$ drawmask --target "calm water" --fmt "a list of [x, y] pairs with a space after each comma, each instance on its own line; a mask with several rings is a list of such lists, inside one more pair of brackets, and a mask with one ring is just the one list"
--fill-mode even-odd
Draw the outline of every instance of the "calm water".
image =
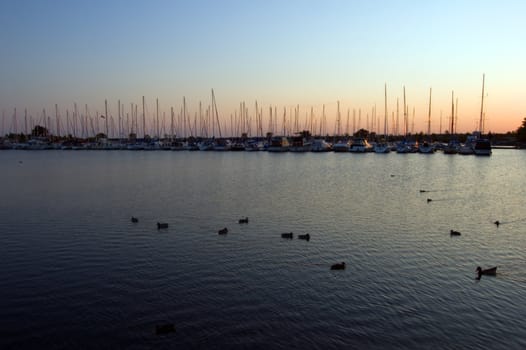
[[[0, 151], [0, 349], [39, 348], [75, 349], [228, 348], [363, 348], [526, 349], [526, 210], [526, 151], [496, 149], [491, 157], [403, 154], [294, 154], [189, 152], [150, 152]], [[474, 280], [476, 267], [498, 266], [498, 276]], [[311, 233], [311, 242], [280, 239], [281, 232]], [[155, 336], [155, 324], [175, 322], [177, 333]], [[329, 271], [331, 263], [347, 261], [346, 271]], [[170, 223], [169, 229], [157, 231], [157, 221]], [[228, 236], [218, 236], [216, 230], [228, 226]], [[459, 230], [463, 236], [450, 238], [449, 229]], [[240, 225], [236, 220], [248, 215], [250, 224]], [[135, 225], [129, 221], [132, 214], [141, 220]], [[504, 224], [497, 228], [492, 222], [498, 219]]]

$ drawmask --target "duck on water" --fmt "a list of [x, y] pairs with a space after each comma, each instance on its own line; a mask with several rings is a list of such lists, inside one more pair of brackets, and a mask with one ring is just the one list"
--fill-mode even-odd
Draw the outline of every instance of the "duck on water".
[[490, 268], [486, 269], [482, 269], [479, 265], [476, 269], [477, 274], [477, 278], [475, 279], [480, 279], [482, 275], [487, 275], [494, 276], [496, 275], [497, 267], [497, 266]]
[[288, 232], [290, 233], [282, 233], [281, 236], [282, 238], [289, 239], [293, 239], [293, 232]]
[[160, 231], [160, 229], [164, 229], [168, 228], [168, 223], [163, 223], [157, 222], [157, 227]]
[[338, 263], [331, 265], [331, 270], [343, 270], [347, 267], [346, 266], [345, 262], [340, 262], [342, 263]]

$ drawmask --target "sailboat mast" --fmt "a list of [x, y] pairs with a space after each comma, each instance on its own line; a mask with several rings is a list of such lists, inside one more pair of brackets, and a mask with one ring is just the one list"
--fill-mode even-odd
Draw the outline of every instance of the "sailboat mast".
[[404, 88], [404, 116], [405, 136], [407, 136], [407, 132], [409, 128], [409, 120], [407, 114], [407, 106], [405, 102], [405, 85]]
[[428, 126], [427, 131], [428, 137], [431, 133], [431, 129], [430, 131], [431, 125], [431, 104], [432, 88], [430, 88], [429, 102], [428, 119]]
[[120, 98], [118, 101], [118, 135], [119, 139], [122, 139], [122, 126], [121, 113], [121, 109]]
[[483, 114], [484, 106], [484, 88], [485, 78], [485, 74], [483, 74], [482, 90], [481, 103], [481, 107], [479, 125], [479, 130], [482, 136], [484, 129], [483, 131], [484, 121], [483, 123], [484, 117], [484, 112]]
[[340, 114], [340, 101], [337, 101], [337, 136], [340, 136], [340, 125], [341, 121]]
[[450, 132], [451, 134], [455, 134], [454, 125], [455, 127], [455, 117], [454, 112], [455, 114], [454, 96], [454, 91], [452, 91], [451, 111], [451, 121]]
[[219, 136], [220, 139], [222, 136], [221, 131], [221, 127], [218, 114], [217, 107], [216, 103], [215, 98], [214, 90], [212, 88], [212, 103], [213, 103], [212, 107], [215, 113], [215, 116], [218, 128]]
[[60, 122], [58, 110], [58, 104], [55, 104], [55, 108], [56, 126], [56, 136], [60, 137]]
[[387, 91], [386, 84], [384, 84], [384, 123], [384, 137], [387, 141], [387, 124], [388, 120], [387, 105]]
[[145, 98], [146, 97], [142, 96], [142, 104], [143, 128], [143, 139], [145, 139], [146, 135], [146, 130], [145, 113]]
[[186, 140], [187, 136], [186, 131], [186, 123], [187, 125], [186, 116], [186, 105], [185, 98], [183, 95], [183, 136]]
[[108, 113], [107, 104], [107, 100], [105, 100], [105, 128], [106, 138], [109, 138], [108, 129]]
[[158, 98], [156, 98], [156, 134], [158, 139], [160, 139], [159, 122], [159, 105]]

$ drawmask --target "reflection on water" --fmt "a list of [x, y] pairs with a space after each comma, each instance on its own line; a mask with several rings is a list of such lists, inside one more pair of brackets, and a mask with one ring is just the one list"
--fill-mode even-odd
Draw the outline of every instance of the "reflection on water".
[[[41, 347], [50, 348], [174, 348], [304, 348], [394, 348], [526, 348], [525, 313], [525, 235], [525, 152], [497, 149], [489, 158], [410, 154], [297, 154], [186, 152], [40, 152], [0, 151], [1, 172], [0, 231], [1, 348]], [[156, 323], [175, 322], [177, 333], [156, 337]], [[475, 280], [477, 266], [498, 266], [498, 275]], [[345, 271], [329, 271], [330, 264], [342, 261], [348, 263]], [[157, 230], [156, 222], [169, 222], [169, 229]], [[281, 239], [282, 232], [294, 232], [295, 239]], [[229, 234], [220, 237], [216, 231], [226, 226]], [[238, 225], [238, 219], [249, 216], [249, 224]], [[461, 237], [450, 237], [450, 229], [461, 231]], [[309, 242], [295, 237], [309, 232]], [[139, 217], [139, 223], [131, 223], [131, 215]]]

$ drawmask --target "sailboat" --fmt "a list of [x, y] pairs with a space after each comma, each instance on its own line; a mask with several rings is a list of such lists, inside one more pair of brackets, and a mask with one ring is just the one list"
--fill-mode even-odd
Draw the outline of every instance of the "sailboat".
[[385, 99], [384, 108], [385, 115], [384, 124], [384, 138], [381, 142], [377, 142], [374, 147], [374, 152], [377, 153], [388, 153], [390, 152], [390, 148], [387, 141], [387, 111], [387, 96], [386, 85], [385, 83], [384, 90]]
[[[454, 97], [454, 93], [452, 90], [452, 104], [451, 117], [450, 132], [452, 136], [443, 151], [445, 155], [446, 154], [457, 154], [459, 150], [460, 144], [458, 141], [455, 131], [455, 110]], [[457, 107], [458, 107], [458, 103], [457, 102]], [[457, 114], [458, 112], [458, 108], [457, 109]]]
[[492, 154], [492, 148], [490, 140], [482, 137], [483, 132], [484, 120], [484, 89], [485, 75], [483, 74], [482, 94], [481, 103], [481, 110], [480, 115], [479, 126], [480, 136], [476, 140], [473, 148], [475, 155], [481, 155], [488, 156]]
[[[424, 140], [418, 147], [418, 151], [419, 153], [430, 154], [435, 152], [435, 149], [432, 144], [429, 140]], [[427, 137], [429, 138], [431, 133], [430, 129], [431, 121], [430, 123], [431, 117], [431, 99], [432, 89], [430, 88], [429, 102], [428, 117], [428, 124]]]

